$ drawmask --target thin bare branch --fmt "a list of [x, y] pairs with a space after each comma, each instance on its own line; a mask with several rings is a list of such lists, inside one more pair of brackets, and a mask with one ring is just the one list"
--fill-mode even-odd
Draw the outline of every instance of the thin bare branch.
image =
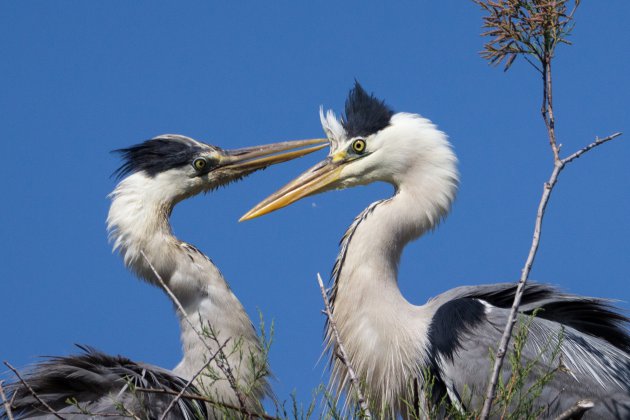
[[592, 149], [615, 138], [623, 134], [620, 132], [616, 132], [604, 138], [596, 138], [596, 140], [590, 144], [576, 152], [566, 158], [562, 159], [562, 163], [565, 165], [580, 157], [582, 155]]
[[499, 375], [513, 328], [517, 320], [517, 316], [518, 310], [525, 286], [530, 274], [540, 242], [540, 238], [545, 211], [553, 189], [557, 182], [559, 175], [566, 165], [590, 150], [621, 135], [621, 133], [615, 133], [605, 138], [599, 139], [564, 159], [559, 159], [555, 161], [554, 168], [548, 181], [544, 184], [543, 193], [539, 205], [536, 218], [532, 243], [526, 262], [519, 280], [513, 304], [497, 352], [489, 384], [487, 390], [483, 408], [480, 417], [481, 420], [487, 419], [489, 417]]
[[[183, 394], [180, 398], [202, 401], [215, 406], [234, 410], [253, 418], [261, 418], [267, 420], [279, 420], [279, 418], [265, 414], [260, 414], [252, 412], [248, 410], [228, 403], [218, 402], [204, 396], [191, 394]], [[155, 393], [173, 395], [179, 395], [179, 393], [177, 392], [164, 389], [146, 388], [136, 388], [136, 392]]]
[[[245, 410], [246, 406], [244, 397], [238, 387], [236, 380], [232, 371], [231, 367], [227, 361], [227, 357], [221, 347], [217, 353], [219, 357], [216, 361], [218, 367], [225, 375], [231, 388], [235, 393], [239, 402], [241, 409]], [[219, 345], [218, 337], [214, 330], [210, 326], [210, 338], [215, 341], [216, 344]]]
[[528, 278], [539, 246], [541, 229], [546, 207], [554, 185], [563, 166], [554, 165], [554, 169], [550, 178], [544, 185], [542, 197], [539, 204], [531, 247], [518, 284], [513, 304], [495, 357], [495, 361], [488, 386], [484, 403], [480, 418], [482, 420], [488, 419], [494, 398], [499, 375], [507, 349], [513, 328], [517, 320], [517, 315], [526, 282]]
[[[531, 247], [518, 283], [514, 300], [505, 328], [498, 347], [480, 418], [482, 420], [488, 419], [494, 398], [499, 375], [514, 326], [517, 320], [518, 308], [538, 250], [545, 211], [558, 177], [566, 165], [597, 146], [618, 137], [621, 133], [615, 133], [603, 139], [599, 139], [564, 159], [560, 157], [561, 146], [557, 142], [553, 104], [551, 63], [554, 56], [556, 46], [560, 43], [570, 44], [567, 38], [574, 26], [573, 19], [581, 0], [557, 0], [546, 2], [527, 0], [471, 0], [482, 8], [488, 14], [484, 18], [484, 28], [490, 29], [481, 35], [492, 38], [485, 46], [481, 56], [494, 65], [505, 60], [507, 70], [517, 54], [523, 55], [543, 76], [543, 94], [541, 112], [547, 131], [550, 147], [552, 151], [554, 164], [550, 178], [544, 185], [542, 196], [538, 208]], [[528, 59], [528, 55], [536, 57], [541, 64], [540, 68]], [[568, 6], [572, 2], [573, 6], [569, 13]]]
[[4, 365], [8, 367], [16, 376], [19, 380], [24, 386], [39, 403], [44, 407], [54, 416], [58, 418], [63, 420], [64, 418], [58, 413], [48, 404], [37, 395], [37, 394], [25, 380], [21, 376], [17, 370], [9, 362], [3, 361]]
[[517, 320], [517, 315], [526, 282], [527, 282], [540, 242], [540, 238], [545, 211], [553, 189], [556, 184], [560, 174], [567, 164], [578, 158], [585, 153], [600, 145], [605, 143], [621, 135], [619, 132], [601, 139], [597, 138], [596, 141], [579, 150], [566, 158], [555, 161], [554, 168], [549, 179], [544, 185], [543, 191], [536, 218], [532, 243], [526, 262], [519, 280], [514, 300], [497, 352], [489, 384], [487, 390], [483, 408], [480, 416], [480, 420], [484, 420], [488, 418], [494, 397], [499, 374], [501, 369], [513, 328]]
[[552, 81], [551, 66], [551, 56], [545, 56], [542, 63], [544, 68], [543, 79], [543, 97], [542, 116], [547, 129], [550, 146], [553, 154], [554, 162], [560, 161], [560, 148], [557, 143], [555, 131], [555, 121], [553, 109]]
[[595, 404], [589, 400], [580, 400], [572, 407], [568, 409], [555, 418], [555, 420], [578, 420], [582, 418], [585, 413], [589, 410], [594, 407]]
[[177, 307], [180, 312], [201, 341], [205, 344], [207, 349], [211, 351], [204, 338], [202, 334], [196, 327], [190, 319], [186, 311], [183, 307], [178, 299], [175, 295], [170, 289], [156, 269], [146, 255], [143, 250], [140, 250], [140, 253], [143, 257], [156, 277], [158, 281], [162, 287], [166, 292]]
[[185, 385], [172, 401], [169, 404], [162, 414], [159, 420], [164, 420], [169, 412], [174, 406], [182, 397], [198, 376], [202, 373], [224, 348], [230, 340], [229, 337], [210, 358], [187, 382]]
[[[143, 250], [139, 251], [149, 266], [163, 288], [167, 293], [192, 329], [210, 353], [214, 351], [208, 344], [201, 331], [199, 331], [190, 319], [187, 313], [175, 295], [170, 289], [146, 255]], [[220, 369], [225, 373], [231, 388], [235, 393], [243, 409], [245, 408], [244, 398], [238, 388], [230, 369], [229, 364], [221, 364], [217, 363]], [[217, 345], [220, 346], [218, 340], [214, 334], [209, 338], [214, 338]], [[222, 352], [222, 348], [219, 348], [219, 352], [225, 356]]]
[[359, 381], [354, 370], [351, 365], [343, 344], [340, 338], [332, 312], [330, 302], [320, 274], [318, 272], [317, 276], [318, 282], [325, 306], [325, 313], [328, 318], [336, 342], [337, 350], [338, 350], [336, 354], [348, 371], [348, 375], [357, 397], [358, 403], [361, 408], [363, 417], [368, 419], [372, 418], [370, 411], [365, 398], [362, 393]]
[[0, 381], [0, 397], [4, 406], [5, 410], [5, 414], [6, 414], [9, 420], [14, 420], [13, 417], [11, 407], [8, 400], [7, 399], [2, 386], [4, 381]]

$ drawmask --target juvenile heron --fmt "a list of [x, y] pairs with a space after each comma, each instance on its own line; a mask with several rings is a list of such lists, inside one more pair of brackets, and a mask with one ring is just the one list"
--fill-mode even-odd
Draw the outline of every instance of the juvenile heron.
[[[52, 358], [39, 364], [24, 377], [34, 393], [18, 382], [12, 385], [13, 414], [20, 418], [41, 417], [55, 418], [38, 398], [66, 418], [86, 412], [96, 416], [129, 415], [152, 419], [160, 418], [175, 396], [167, 394], [144, 393], [136, 388], [155, 388], [177, 393], [185, 390], [188, 381], [198, 375], [188, 393], [200, 392], [217, 401], [253, 411], [260, 411], [259, 400], [270, 393], [266, 378], [259, 377], [266, 369], [266, 362], [254, 328], [244, 309], [213, 262], [196, 248], [173, 235], [169, 221], [172, 210], [177, 203], [194, 195], [220, 187], [270, 165], [293, 159], [319, 149], [324, 146], [305, 147], [326, 141], [322, 139], [295, 141], [231, 150], [226, 150], [179, 135], [163, 135], [126, 149], [118, 150], [124, 161], [116, 173], [121, 180], [110, 196], [112, 201], [107, 221], [108, 229], [114, 249], [119, 251], [127, 267], [142, 279], [160, 288], [159, 276], [182, 306], [189, 319], [177, 309], [180, 324], [183, 358], [172, 372], [158, 367], [132, 361], [119, 356], [110, 356], [87, 347], [81, 355]], [[223, 410], [216, 411], [193, 400], [183, 398], [168, 414], [170, 418], [219, 417]], [[208, 367], [208, 371], [199, 374], [221, 347], [224, 357], [218, 356]]]
[[[419, 399], [431, 395], [420, 407], [435, 406], [445, 400], [452, 409], [476, 410], [481, 407], [490, 371], [489, 350], [497, 347], [514, 297], [515, 284], [499, 284], [457, 288], [446, 292], [419, 306], [409, 304], [397, 285], [398, 266], [404, 246], [433, 228], [447, 213], [455, 196], [458, 183], [457, 160], [445, 135], [428, 120], [416, 114], [394, 112], [381, 101], [366, 93], [357, 82], [350, 92], [345, 108], [345, 117], [337, 119], [333, 113], [320, 111], [320, 118], [331, 148], [328, 157], [252, 209], [241, 220], [254, 218], [288, 205], [303, 197], [333, 189], [340, 189], [382, 181], [392, 184], [396, 192], [392, 197], [373, 203], [356, 218], [343, 237], [332, 274], [331, 305], [341, 341], [372, 407], [384, 417], [407, 416], [417, 397], [413, 389], [421, 388]], [[534, 403], [533, 412], [540, 408], [542, 418], [554, 417], [583, 398], [593, 399], [597, 405], [586, 414], [588, 418], [628, 418], [630, 414], [630, 339], [626, 328], [628, 320], [605, 300], [566, 294], [546, 285], [530, 284], [526, 289], [521, 308], [521, 322], [530, 322], [521, 360], [523, 364], [537, 361], [523, 388], [524, 392], [544, 374], [559, 367]], [[332, 385], [347, 391], [349, 381], [347, 368], [332, 355]], [[329, 322], [326, 331], [326, 346], [336, 355], [336, 343]], [[504, 380], [509, 376], [509, 368], [504, 368]]]

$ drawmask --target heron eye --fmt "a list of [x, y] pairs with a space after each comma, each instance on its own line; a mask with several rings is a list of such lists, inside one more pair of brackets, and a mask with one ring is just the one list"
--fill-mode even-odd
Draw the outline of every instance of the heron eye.
[[193, 166], [197, 171], [201, 171], [202, 170], [206, 167], [207, 163], [205, 159], [201, 158], [198, 158], [193, 161]]
[[356, 139], [352, 144], [352, 148], [356, 153], [360, 154], [364, 152], [366, 148], [366, 142], [362, 139]]

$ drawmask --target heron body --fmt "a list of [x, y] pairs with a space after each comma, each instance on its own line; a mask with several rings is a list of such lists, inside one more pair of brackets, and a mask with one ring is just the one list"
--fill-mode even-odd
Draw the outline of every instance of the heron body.
[[[256, 217], [285, 206], [303, 197], [325, 191], [384, 181], [394, 186], [395, 195], [372, 204], [357, 217], [344, 235], [333, 271], [330, 295], [333, 317], [350, 364], [355, 370], [372, 409], [384, 418], [416, 415], [429, 416], [429, 408], [444, 403], [451, 409], [473, 411], [481, 408], [491, 368], [489, 350], [497, 347], [514, 297], [515, 284], [499, 284], [458, 288], [446, 292], [419, 306], [409, 303], [398, 287], [398, 266], [404, 246], [435, 227], [448, 211], [455, 196], [458, 182], [457, 160], [445, 135], [428, 120], [416, 114], [395, 113], [381, 101], [366, 93], [357, 82], [346, 102], [345, 117], [339, 120], [331, 111], [319, 113], [331, 146], [328, 157], [252, 209], [241, 220]], [[526, 288], [520, 320], [528, 329], [521, 355], [521, 363], [535, 362], [522, 389], [526, 390], [548, 372], [555, 371], [529, 411], [551, 419], [583, 398], [595, 400], [595, 407], [587, 412], [586, 418], [627, 418], [630, 414], [630, 340], [626, 326], [627, 320], [604, 300], [565, 294], [549, 286], [532, 283]], [[347, 367], [336, 357], [332, 357], [332, 386], [345, 391], [352, 402]], [[329, 322], [326, 331], [326, 345], [334, 356], [337, 344]], [[505, 367], [504, 380], [509, 376], [510, 368]], [[444, 405], [440, 415], [447, 416]]]
[[[190, 181], [176, 173], [161, 172], [152, 178], [146, 171], [132, 173], [118, 185], [111, 195], [112, 201], [108, 218], [108, 227], [115, 249], [120, 251], [126, 265], [141, 278], [159, 286], [154, 269], [181, 303], [193, 326], [188, 323], [181, 312], [177, 310], [180, 326], [183, 358], [172, 372], [183, 378], [190, 378], [203, 367], [208, 356], [217, 351], [219, 344], [229, 339], [235, 342], [225, 352], [230, 366], [239, 373], [240, 385], [245, 390], [246, 384], [253, 384], [253, 367], [248, 365], [249, 358], [240, 358], [240, 354], [261, 356], [256, 332], [245, 310], [218, 269], [211, 260], [193, 246], [176, 238], [172, 233], [168, 218], [177, 199], [186, 197], [191, 192], [201, 192], [201, 185], [191, 190], [180, 185], [182, 179], [186, 182]], [[201, 389], [210, 389], [225, 402], [235, 405], [240, 404], [225, 375], [214, 362], [211, 367], [221, 379], [217, 380], [207, 375], [200, 375], [197, 385]], [[248, 398], [248, 409], [255, 409], [258, 400], [267, 393], [264, 379]], [[208, 326], [213, 328], [216, 340], [206, 336], [202, 341], [197, 334]], [[229, 351], [238, 341], [242, 341], [243, 353]]]
[[[246, 312], [213, 262], [195, 247], [176, 238], [172, 233], [169, 218], [175, 205], [186, 198], [220, 187], [262, 168], [306, 154], [321, 147], [289, 151], [296, 148], [322, 142], [318, 140], [295, 141], [243, 149], [225, 150], [179, 135], [164, 135], [120, 151], [125, 161], [117, 173], [122, 179], [110, 196], [112, 201], [107, 221], [108, 229], [113, 246], [122, 256], [127, 267], [141, 278], [160, 288], [163, 281], [174, 297], [180, 323], [183, 358], [172, 372], [158, 367], [132, 361], [119, 356], [109, 356], [89, 348], [81, 355], [52, 358], [35, 366], [24, 379], [52, 409], [65, 416], [133, 415], [143, 418], [160, 418], [175, 396], [167, 394], [143, 393], [136, 388], [153, 388], [172, 392], [200, 393], [217, 402], [252, 411], [261, 411], [260, 400], [271, 393], [266, 379], [267, 363], [255, 330]], [[27, 389], [16, 381], [10, 388], [13, 399], [13, 412], [19, 418], [56, 417]], [[168, 414], [168, 418], [220, 418], [225, 410], [182, 397]], [[184, 312], [177, 308], [180, 303]]]

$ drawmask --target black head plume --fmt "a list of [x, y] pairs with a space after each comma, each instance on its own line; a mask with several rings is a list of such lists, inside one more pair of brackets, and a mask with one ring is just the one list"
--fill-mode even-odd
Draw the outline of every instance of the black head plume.
[[355, 85], [350, 91], [345, 104], [345, 116], [342, 121], [343, 126], [349, 138], [360, 136], [366, 136], [376, 133], [389, 125], [393, 112], [384, 102], [367, 93], [356, 80]]
[[202, 149], [201, 144], [193, 140], [183, 136], [168, 135], [154, 138], [133, 146], [112, 151], [121, 155], [124, 163], [114, 172], [114, 176], [119, 179], [132, 173], [143, 171], [152, 177], [161, 172], [188, 164]]

